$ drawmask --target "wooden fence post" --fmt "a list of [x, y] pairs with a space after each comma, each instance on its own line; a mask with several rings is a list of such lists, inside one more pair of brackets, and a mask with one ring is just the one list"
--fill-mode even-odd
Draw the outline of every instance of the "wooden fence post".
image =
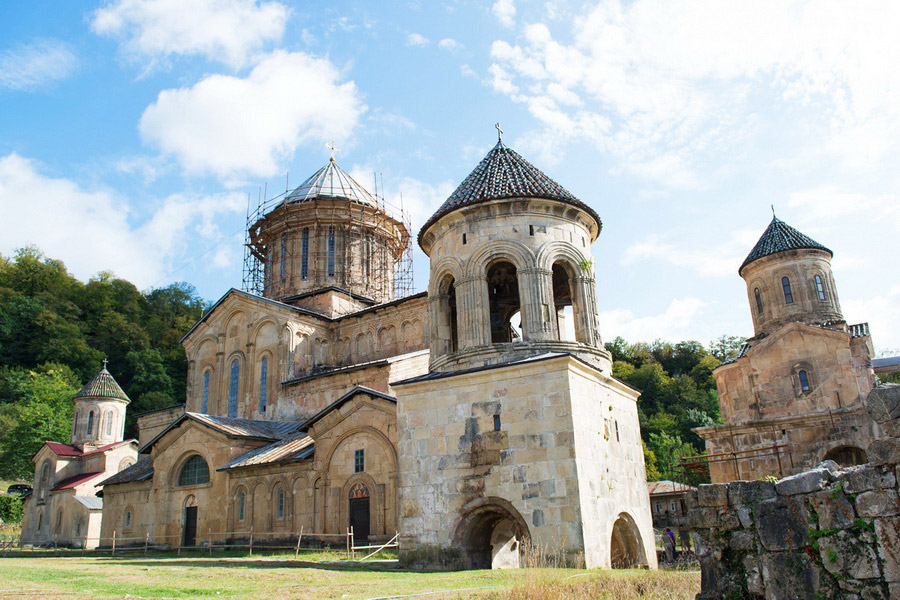
[[299, 551], [301, 543], [302, 535], [303, 531], [303, 527], [302, 526], [299, 534], [295, 550], [295, 561], [298, 557]]
[[252, 556], [253, 552], [253, 529], [252, 526], [250, 531], [249, 550], [249, 555]]
[[145, 540], [144, 555], [146, 556], [148, 552], [149, 540], [149, 535], [150, 537], [149, 530], [146, 534]]
[[[113, 556], [115, 555], [116, 539], [116, 530], [114, 530], [113, 535], [112, 542], [111, 555]], [[85, 546], [87, 545], [86, 543]]]

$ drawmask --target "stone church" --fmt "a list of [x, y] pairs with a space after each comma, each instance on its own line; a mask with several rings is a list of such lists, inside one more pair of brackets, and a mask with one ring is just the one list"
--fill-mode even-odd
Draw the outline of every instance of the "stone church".
[[873, 350], [868, 323], [848, 325], [843, 316], [831, 267], [832, 251], [775, 217], [740, 267], [739, 274], [745, 280], [755, 335], [747, 340], [735, 357], [714, 370], [724, 424], [694, 429], [705, 440], [711, 477], [713, 483], [786, 476], [810, 469], [826, 459], [845, 466], [867, 463], [866, 448], [874, 441], [886, 438], [886, 434], [868, 413], [863, 402], [875, 385], [871, 361]]
[[396, 298], [395, 266], [410, 242], [409, 226], [331, 160], [305, 182], [262, 212], [249, 226], [248, 247], [261, 265], [261, 293], [230, 289], [182, 339], [189, 365], [186, 406], [141, 416], [139, 456], [135, 464], [102, 481], [102, 540], [116, 536], [175, 546], [256, 536], [258, 540], [345, 533], [352, 526], [357, 542], [386, 540], [399, 533], [402, 562], [464, 568], [512, 567], [523, 563], [527, 548], [542, 547], [595, 567], [657, 565], [636, 406], [638, 392], [611, 377], [611, 359], [599, 336], [592, 249], [602, 227], [596, 212], [500, 141], [420, 230], [417, 241], [431, 260], [428, 291]]

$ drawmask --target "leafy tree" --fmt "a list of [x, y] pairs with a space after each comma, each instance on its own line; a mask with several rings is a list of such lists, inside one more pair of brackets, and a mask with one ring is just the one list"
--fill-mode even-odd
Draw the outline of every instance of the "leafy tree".
[[646, 477], [648, 481], [657, 481], [663, 478], [657, 467], [657, 460], [654, 452], [648, 448], [647, 443], [642, 440], [642, 445], [645, 463]]
[[740, 348], [747, 339], [739, 336], [731, 336], [723, 335], [710, 343], [709, 348], [710, 354], [716, 358], [721, 362], [731, 359], [736, 355]]

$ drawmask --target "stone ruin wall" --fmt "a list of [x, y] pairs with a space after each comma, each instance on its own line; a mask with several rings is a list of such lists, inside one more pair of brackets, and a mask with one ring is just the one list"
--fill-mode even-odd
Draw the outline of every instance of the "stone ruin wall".
[[869, 464], [843, 469], [830, 460], [811, 470], [776, 481], [762, 480], [703, 485], [686, 495], [687, 521], [701, 563], [702, 588], [697, 600], [728, 599], [831, 599], [864, 600], [900, 598], [900, 505], [898, 501], [900, 412], [900, 386], [878, 387], [867, 399], [868, 409], [889, 435], [868, 447]]

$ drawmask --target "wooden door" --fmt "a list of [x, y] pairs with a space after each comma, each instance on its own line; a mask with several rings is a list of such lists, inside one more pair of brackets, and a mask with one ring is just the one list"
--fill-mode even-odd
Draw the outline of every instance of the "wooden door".
[[363, 498], [353, 498], [349, 500], [350, 525], [353, 529], [354, 535], [354, 543], [358, 545], [366, 543], [370, 532], [370, 510], [369, 497]]
[[183, 537], [183, 546], [191, 547], [196, 545], [197, 519], [197, 514], [198, 508], [194, 506], [185, 508], [185, 517]]

